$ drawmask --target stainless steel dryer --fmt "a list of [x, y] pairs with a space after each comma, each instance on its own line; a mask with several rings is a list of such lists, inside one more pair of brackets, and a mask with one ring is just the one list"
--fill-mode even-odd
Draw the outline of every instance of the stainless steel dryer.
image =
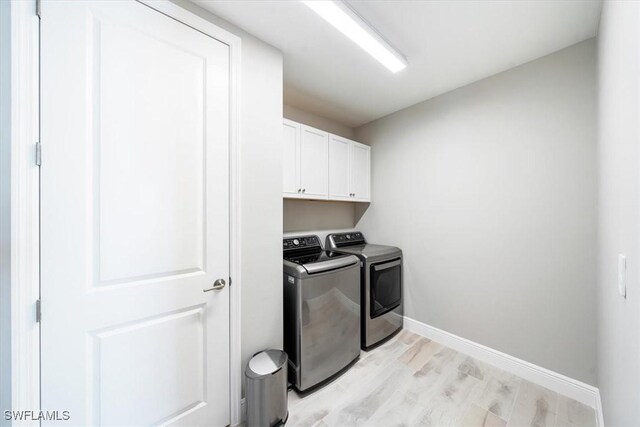
[[284, 293], [284, 349], [289, 357], [289, 380], [299, 391], [305, 391], [320, 384], [341, 372], [360, 356], [360, 271], [358, 258], [352, 255], [324, 252], [318, 236], [300, 236], [283, 239]]
[[396, 247], [372, 244], [368, 244], [361, 232], [354, 232], [331, 234], [327, 235], [325, 248], [330, 251], [357, 256], [361, 262], [361, 343], [362, 349], [367, 350], [385, 341], [403, 328], [403, 309], [402, 296], [403, 292], [402, 261], [402, 251]]

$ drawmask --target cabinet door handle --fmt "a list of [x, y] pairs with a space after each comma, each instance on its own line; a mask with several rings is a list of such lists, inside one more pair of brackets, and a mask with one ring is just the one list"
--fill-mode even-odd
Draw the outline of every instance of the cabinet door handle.
[[298, 190], [297, 188], [297, 192], [300, 193], [301, 191], [300, 187]]
[[307, 190], [303, 188], [302, 191], [303, 193]]

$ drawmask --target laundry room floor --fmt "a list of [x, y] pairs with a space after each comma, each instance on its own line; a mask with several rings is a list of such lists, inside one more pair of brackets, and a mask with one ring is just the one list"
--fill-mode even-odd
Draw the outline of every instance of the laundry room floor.
[[359, 361], [340, 377], [319, 390], [302, 396], [293, 390], [289, 391], [289, 413], [288, 426], [330, 427], [359, 425], [366, 426], [518, 426], [596, 427], [595, 411], [586, 405], [496, 368], [423, 337], [404, 330], [387, 343], [369, 352], [363, 352]]

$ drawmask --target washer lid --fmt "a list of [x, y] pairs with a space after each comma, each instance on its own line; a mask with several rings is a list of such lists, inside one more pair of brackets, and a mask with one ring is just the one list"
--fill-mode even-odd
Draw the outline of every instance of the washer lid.
[[[284, 262], [284, 267], [285, 273], [297, 277], [301, 277], [305, 272], [310, 275], [319, 273], [323, 273], [358, 264], [359, 262], [358, 258], [352, 255], [335, 252], [327, 252], [323, 251], [320, 253], [308, 255], [296, 256], [285, 255]], [[302, 268], [291, 267], [295, 263]]]

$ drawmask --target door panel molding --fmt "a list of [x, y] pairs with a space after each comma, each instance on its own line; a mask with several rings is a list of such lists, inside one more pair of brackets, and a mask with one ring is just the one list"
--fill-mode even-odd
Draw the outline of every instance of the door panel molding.
[[[117, 419], [105, 419], [105, 415], [115, 412], [127, 411], [127, 406], [132, 407], [128, 412], [140, 417], [130, 421], [132, 425], [145, 425], [153, 423], [157, 418], [155, 414], [147, 414], [147, 419], [143, 418], [144, 401], [122, 401], [119, 397], [119, 390], [129, 386], [127, 376], [147, 376], [147, 381], [137, 381], [138, 395], [145, 395], [145, 389], [153, 382], [152, 373], [145, 369], [148, 359], [156, 355], [151, 353], [144, 359], [138, 357], [134, 366], [129, 366], [129, 372], [122, 372], [121, 365], [114, 369], [108, 363], [136, 342], [145, 339], [144, 334], [168, 335], [181, 334], [181, 346], [178, 350], [183, 353], [187, 353], [195, 359], [190, 363], [180, 366], [192, 384], [184, 384], [184, 377], [182, 383], [171, 373], [161, 371], [161, 375], [166, 374], [164, 381], [185, 397], [180, 406], [171, 408], [169, 402], [157, 405], [156, 411], [166, 411], [158, 424], [170, 424], [188, 415], [195, 410], [205, 405], [208, 398], [204, 372], [206, 368], [205, 358], [211, 349], [206, 346], [206, 328], [215, 326], [206, 324], [205, 304], [194, 306], [167, 313], [161, 313], [148, 318], [111, 326], [101, 330], [89, 332], [90, 355], [92, 368], [96, 375], [89, 390], [92, 403], [90, 417], [93, 425], [117, 425]], [[189, 322], [198, 323], [195, 333], [185, 325], [179, 326]], [[157, 353], [174, 348], [156, 348]], [[138, 334], [134, 340], [126, 336]], [[189, 399], [186, 394], [193, 394]]]

